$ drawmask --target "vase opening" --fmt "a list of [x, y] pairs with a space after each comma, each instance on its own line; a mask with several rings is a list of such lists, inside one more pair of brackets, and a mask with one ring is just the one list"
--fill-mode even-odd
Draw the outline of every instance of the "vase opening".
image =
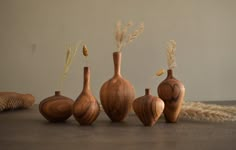
[[55, 91], [55, 96], [58, 96], [62, 93], [60, 91]]
[[150, 95], [150, 90], [151, 89], [147, 88], [145, 90], [145, 95]]

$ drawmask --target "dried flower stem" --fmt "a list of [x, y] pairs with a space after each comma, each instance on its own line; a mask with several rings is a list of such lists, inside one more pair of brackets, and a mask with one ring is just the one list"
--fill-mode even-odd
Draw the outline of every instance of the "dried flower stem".
[[163, 69], [161, 69], [156, 72], [156, 76], [160, 76], [163, 75], [166, 71]]
[[116, 32], [115, 36], [117, 48], [117, 51], [121, 51], [126, 45], [130, 43], [140, 35], [144, 30], [144, 24], [140, 24], [138, 28], [133, 32], [129, 34], [128, 35], [128, 31], [133, 25], [132, 21], [127, 24], [123, 26], [122, 27], [122, 23], [119, 21], [116, 25]]
[[224, 106], [213, 104], [207, 104], [199, 102], [185, 102], [183, 105], [183, 106], [188, 105], [186, 106], [197, 107], [201, 107], [202, 109], [215, 110], [219, 111], [223, 111], [227, 113], [231, 113], [236, 115], [236, 107], [234, 106]]
[[214, 104], [206, 104], [199, 102], [185, 102], [183, 105], [179, 118], [194, 120], [203, 120], [215, 122], [232, 121], [236, 121], [236, 106], [222, 106]]
[[59, 85], [59, 89], [62, 90], [64, 82], [65, 79], [69, 71], [70, 67], [77, 52], [78, 48], [81, 44], [83, 42], [80, 42], [79, 46], [73, 47], [71, 47], [67, 48], [66, 55], [66, 57], [64, 67], [63, 73], [60, 79]]
[[82, 51], [83, 55], [85, 58], [85, 66], [88, 66], [88, 56], [89, 52], [88, 54], [88, 49], [86, 45], [84, 43]]
[[132, 42], [132, 41], [138, 37], [139, 37], [139, 36], [144, 30], [144, 24], [143, 23], [139, 25], [138, 29], [137, 29], [132, 33], [131, 33], [128, 35], [127, 44]]
[[167, 58], [168, 68], [170, 69], [174, 69], [176, 66], [175, 54], [176, 50], [176, 42], [174, 40], [170, 40], [168, 43], [167, 50]]

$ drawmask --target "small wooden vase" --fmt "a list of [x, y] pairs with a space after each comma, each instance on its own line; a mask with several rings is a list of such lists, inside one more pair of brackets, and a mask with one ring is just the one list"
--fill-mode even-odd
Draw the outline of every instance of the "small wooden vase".
[[182, 104], [184, 99], [185, 91], [184, 85], [178, 80], [173, 77], [173, 72], [170, 68], [168, 71], [167, 78], [159, 84], [158, 89], [157, 89], [159, 97], [164, 101], [165, 105], [164, 113], [166, 121], [166, 122], [173, 123], [177, 122], [179, 114], [181, 110]]
[[130, 82], [126, 80], [122, 77], [120, 73], [121, 59], [121, 52], [114, 52], [113, 54], [114, 68], [114, 76], [103, 84], [100, 91], [100, 100], [105, 112], [108, 116], [113, 122], [119, 122], [124, 120], [130, 110], [131, 110], [133, 101], [135, 97], [135, 94], [134, 89]]
[[84, 67], [84, 80], [83, 89], [81, 93], [76, 100], [73, 106], [73, 115], [76, 120], [81, 124], [79, 125], [91, 125], [97, 118], [100, 112], [100, 108], [98, 103], [96, 99], [92, 94], [91, 90], [90, 89], [90, 71], [88, 67]]
[[55, 91], [55, 95], [47, 98], [41, 101], [39, 105], [39, 110], [40, 112], [48, 121], [53, 122], [62, 122], [67, 120], [72, 114], [72, 108], [74, 101], [71, 99], [67, 97], [61, 95], [60, 92], [61, 91]]
[[150, 93], [150, 89], [145, 89], [145, 95], [134, 100], [133, 105], [133, 109], [136, 114], [140, 120], [144, 125], [145, 126], [153, 126], [157, 121], [161, 115], [164, 109], [165, 104], [164, 103], [161, 99], [155, 96], [152, 96]]

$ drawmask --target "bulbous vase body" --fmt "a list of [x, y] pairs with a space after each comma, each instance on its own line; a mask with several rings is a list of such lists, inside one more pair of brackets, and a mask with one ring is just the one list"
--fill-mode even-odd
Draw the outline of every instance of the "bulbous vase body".
[[119, 52], [114, 52], [113, 55], [114, 66], [114, 70], [115, 72], [113, 77], [102, 85], [100, 92], [100, 97], [101, 103], [105, 112], [108, 116], [113, 122], [119, 122], [124, 120], [128, 114], [132, 107], [132, 104], [135, 97], [135, 94], [134, 89], [130, 82], [122, 77], [120, 73], [121, 57], [121, 53]]
[[76, 100], [73, 106], [73, 114], [74, 118], [78, 121], [80, 125], [91, 125], [97, 118], [100, 112], [100, 108], [98, 103], [96, 99], [93, 95], [90, 89], [90, 71], [88, 67], [84, 67], [84, 84], [82, 92], [80, 94]]
[[164, 103], [161, 99], [155, 96], [152, 96], [150, 93], [150, 89], [146, 89], [145, 91], [145, 95], [138, 98], [134, 100], [133, 105], [133, 109], [136, 114], [140, 120], [144, 125], [145, 126], [153, 126], [157, 121], [161, 115], [164, 109], [165, 104]]
[[61, 95], [60, 92], [61, 91], [56, 91], [54, 96], [49, 97], [41, 101], [39, 105], [39, 110], [40, 112], [48, 121], [53, 122], [61, 122], [67, 120], [72, 114], [72, 108], [74, 101], [71, 99], [67, 97]]
[[158, 89], [157, 89], [159, 97], [164, 101], [165, 105], [164, 113], [166, 121], [166, 122], [173, 123], [177, 122], [179, 114], [180, 113], [183, 101], [184, 100], [185, 90], [184, 86], [180, 81], [173, 77], [173, 72], [172, 70], [168, 70], [167, 78], [159, 84]]

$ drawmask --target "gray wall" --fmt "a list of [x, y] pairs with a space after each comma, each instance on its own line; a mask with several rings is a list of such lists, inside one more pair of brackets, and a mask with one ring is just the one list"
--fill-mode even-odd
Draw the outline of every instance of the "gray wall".
[[[174, 39], [177, 41], [177, 67], [175, 70], [175, 76], [185, 84], [186, 90], [186, 100], [236, 100], [235, 80], [236, 72], [235, 56], [236, 14], [236, 0], [0, 0], [0, 91], [16, 91], [22, 93], [32, 93], [36, 98], [38, 103], [44, 98], [52, 95], [57, 88], [59, 78], [63, 68], [64, 63], [65, 45], [69, 43], [85, 40], [90, 51], [89, 62], [91, 69], [91, 86], [94, 94], [99, 100], [99, 90], [104, 81], [108, 80], [113, 74], [113, 69], [112, 54], [116, 49], [114, 39], [114, 27], [117, 20], [139, 22], [145, 22], [145, 31], [139, 38], [123, 50], [122, 65], [122, 74], [127, 79], [135, 86], [136, 92], [136, 96], [140, 96], [144, 94], [144, 88], [151, 87], [153, 95], [156, 95], [156, 86], [166, 77], [152, 78], [156, 71], [161, 68], [167, 68], [165, 50], [167, 40]], [[79, 94], [82, 88], [82, 84], [84, 60], [81, 55], [77, 55], [76, 59], [72, 65], [69, 75], [65, 82], [63, 94], [72, 98], [76, 98]]]

